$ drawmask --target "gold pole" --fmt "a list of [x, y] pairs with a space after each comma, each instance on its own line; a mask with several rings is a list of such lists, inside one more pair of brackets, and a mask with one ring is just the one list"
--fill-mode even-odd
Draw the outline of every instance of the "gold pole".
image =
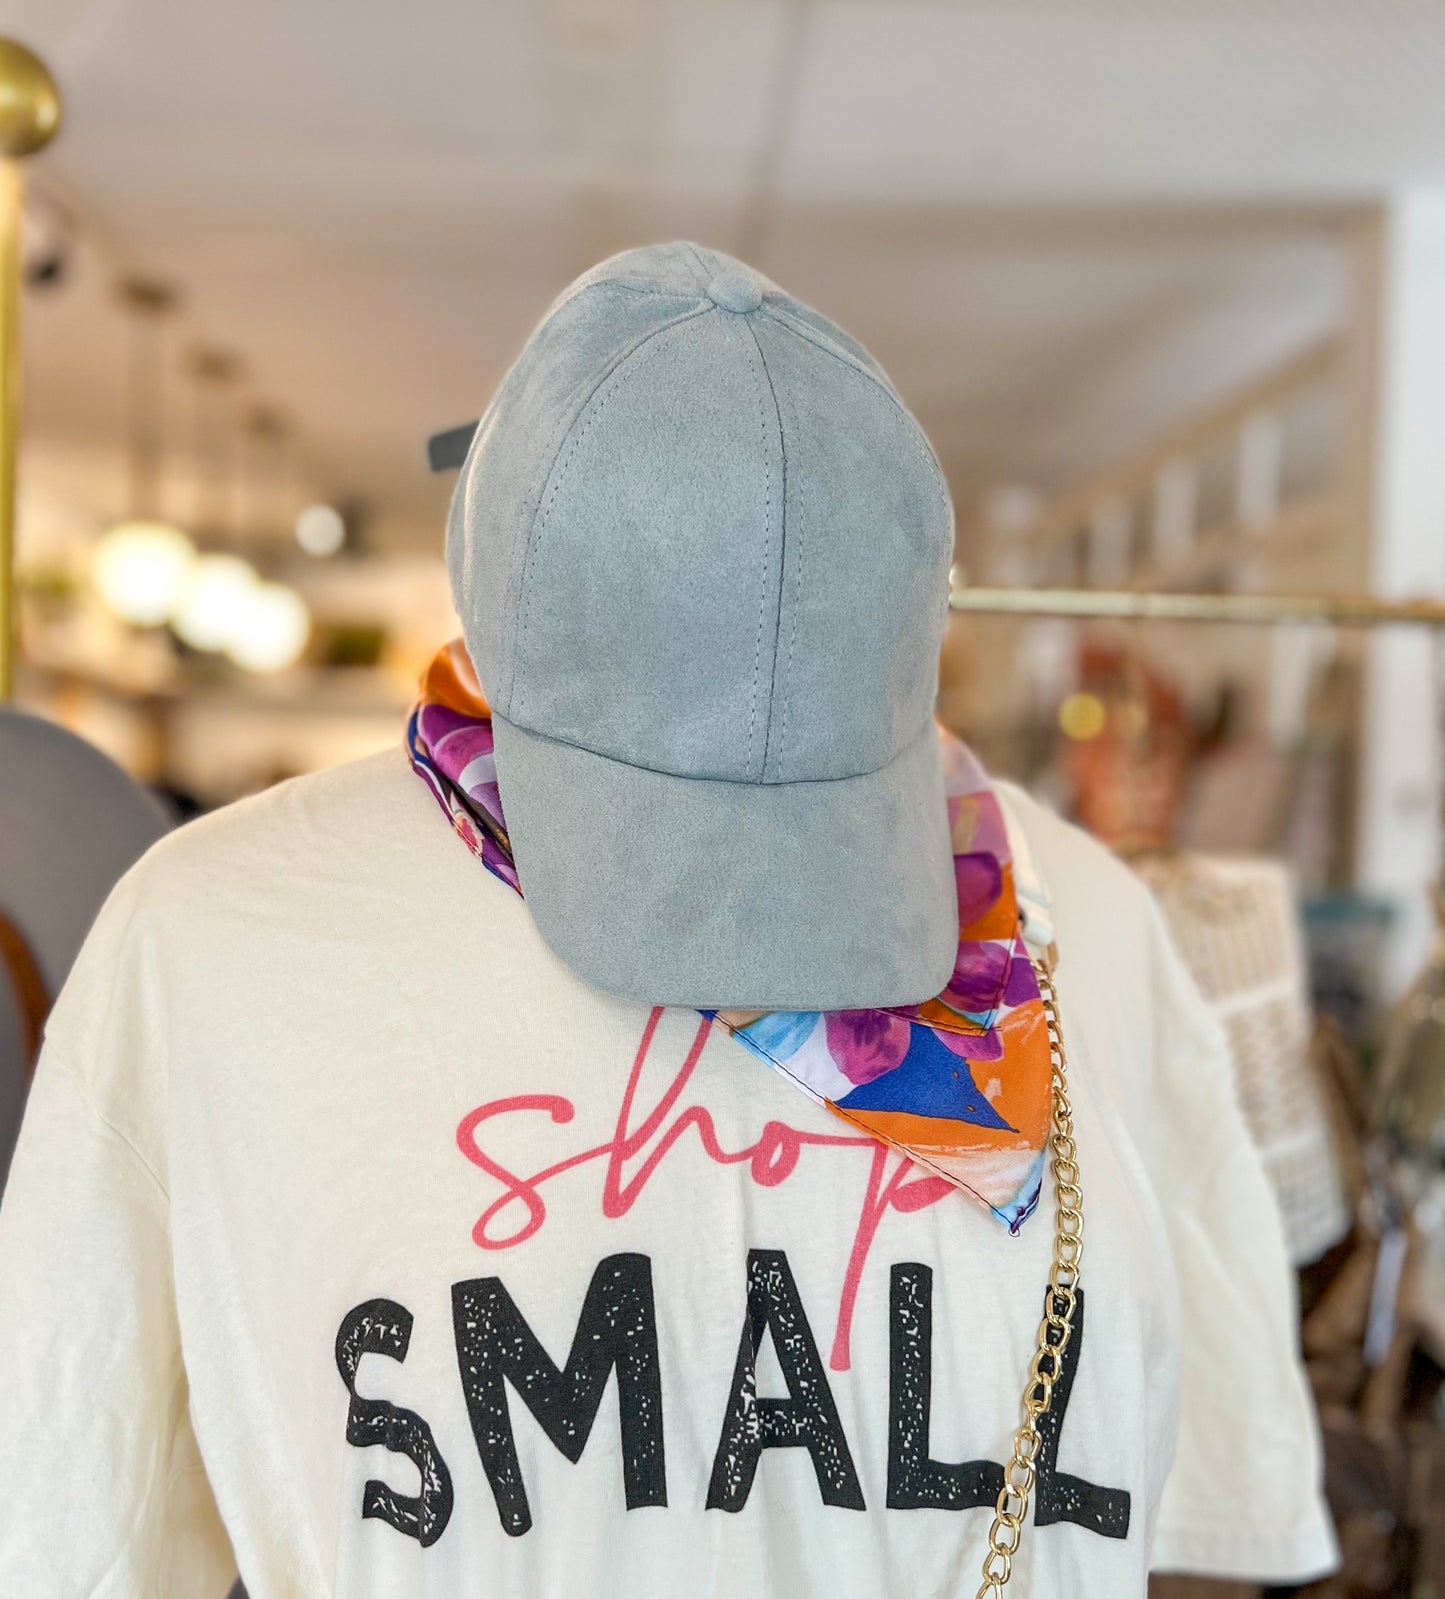
[[13, 689], [17, 621], [15, 593], [15, 472], [19, 419], [19, 366], [20, 237], [23, 191], [20, 161], [49, 142], [59, 126], [61, 110], [58, 91], [47, 69], [27, 48], [12, 40], [0, 38], [0, 700], [10, 699]]
[[961, 613], [1071, 618], [1255, 624], [1326, 623], [1347, 627], [1392, 624], [1445, 626], [1445, 602], [1433, 600], [1387, 601], [1360, 595], [1276, 595], [1245, 593], [1179, 593], [1114, 590], [973, 588], [955, 581], [950, 592], [950, 608]]

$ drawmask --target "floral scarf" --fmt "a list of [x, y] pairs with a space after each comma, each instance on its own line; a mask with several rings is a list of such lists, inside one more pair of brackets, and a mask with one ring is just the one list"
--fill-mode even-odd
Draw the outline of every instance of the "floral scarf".
[[[744, 1025], [726, 1025], [738, 1041], [826, 1108], [967, 1192], [1016, 1232], [1038, 1204], [1050, 1110], [1050, 1054], [1038, 986], [1023, 939], [1008, 838], [999, 803], [982, 768], [964, 743], [939, 730], [959, 907], [960, 934], [954, 974], [941, 994], [923, 1004], [870, 1010], [767, 1013]], [[409, 756], [470, 852], [520, 896], [496, 779], [490, 710], [460, 639], [442, 648], [428, 669], [406, 731]]]

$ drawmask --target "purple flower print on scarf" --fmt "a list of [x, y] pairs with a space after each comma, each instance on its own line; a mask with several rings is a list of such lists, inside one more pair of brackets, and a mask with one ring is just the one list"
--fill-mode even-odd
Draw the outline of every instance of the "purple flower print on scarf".
[[946, 988], [939, 997], [950, 1009], [980, 1018], [995, 1010], [1003, 992], [1010, 951], [1003, 943], [960, 943], [953, 973]]
[[1002, 870], [998, 858], [990, 854], [974, 853], [954, 857], [960, 927], [968, 927], [983, 917], [998, 901], [1003, 890]]
[[904, 1019], [885, 1012], [872, 1010], [847, 1010], [826, 1013], [826, 1036], [829, 1053], [847, 1078], [856, 1085], [866, 1084], [891, 1071], [901, 1062], [909, 1047], [911, 1036], [911, 1025]]

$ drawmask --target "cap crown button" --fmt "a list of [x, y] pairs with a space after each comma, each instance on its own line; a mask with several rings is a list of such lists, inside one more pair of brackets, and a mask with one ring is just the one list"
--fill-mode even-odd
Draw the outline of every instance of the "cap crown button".
[[707, 284], [706, 294], [717, 306], [730, 312], [744, 314], [756, 311], [762, 303], [762, 291], [752, 282], [736, 272], [721, 272]]

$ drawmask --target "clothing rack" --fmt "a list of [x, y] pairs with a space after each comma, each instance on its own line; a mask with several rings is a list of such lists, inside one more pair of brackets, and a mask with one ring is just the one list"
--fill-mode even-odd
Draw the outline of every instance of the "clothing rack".
[[1281, 595], [1254, 593], [1204, 593], [1093, 589], [969, 587], [956, 570], [950, 586], [950, 609], [960, 613], [1062, 618], [1205, 623], [1281, 624], [1316, 623], [1355, 628], [1394, 625], [1445, 627], [1445, 600], [1386, 600], [1367, 595]]

